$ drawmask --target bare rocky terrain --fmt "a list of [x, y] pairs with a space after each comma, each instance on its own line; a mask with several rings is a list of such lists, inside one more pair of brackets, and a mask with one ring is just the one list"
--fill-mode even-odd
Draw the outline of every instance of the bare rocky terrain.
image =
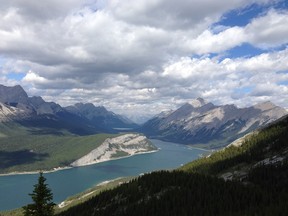
[[83, 166], [101, 162], [125, 156], [130, 156], [141, 153], [145, 153], [157, 150], [157, 148], [153, 145], [151, 143], [145, 136], [138, 134], [126, 134], [113, 138], [109, 138], [104, 141], [100, 146], [96, 148], [86, 155], [75, 161], [70, 166]]

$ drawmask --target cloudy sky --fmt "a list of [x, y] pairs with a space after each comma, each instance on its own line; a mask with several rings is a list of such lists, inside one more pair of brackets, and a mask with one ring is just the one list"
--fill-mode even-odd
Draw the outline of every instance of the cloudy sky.
[[200, 0], [81, 0], [11, 0], [0, 2], [0, 83], [9, 86], [21, 84], [30, 96], [38, 95], [49, 101], [54, 101], [64, 106], [80, 102], [90, 102], [96, 105], [103, 105], [110, 110], [133, 118], [148, 117], [167, 109], [174, 109], [194, 98], [201, 97], [216, 104], [235, 104], [240, 107], [249, 106], [259, 102], [269, 100], [277, 105], [288, 108], [288, 5], [287, 0], [234, 0], [228, 1]]

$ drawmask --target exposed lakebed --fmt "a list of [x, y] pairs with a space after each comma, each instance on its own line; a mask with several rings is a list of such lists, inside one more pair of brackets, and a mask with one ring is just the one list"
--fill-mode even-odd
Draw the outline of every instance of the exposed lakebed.
[[[120, 177], [132, 176], [136, 176], [143, 173], [164, 169], [171, 169], [179, 167], [183, 164], [196, 159], [201, 155], [208, 152], [206, 150], [202, 150], [179, 144], [165, 142], [158, 140], [151, 140], [153, 144], [157, 146], [160, 150], [152, 153], [135, 155], [131, 157], [108, 161], [96, 164], [53, 172], [44, 174], [47, 179], [47, 182], [53, 193], [55, 203], [60, 203], [68, 197], [83, 191], [102, 182]], [[28, 194], [32, 192], [34, 184], [37, 182], [38, 174], [24, 174], [20, 175], [16, 175], [0, 176], [0, 211], [18, 208], [31, 202], [30, 196]]]

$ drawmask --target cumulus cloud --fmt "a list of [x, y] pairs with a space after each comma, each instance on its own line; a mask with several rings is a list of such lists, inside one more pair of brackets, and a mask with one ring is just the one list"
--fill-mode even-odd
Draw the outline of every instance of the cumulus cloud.
[[245, 27], [245, 33], [247, 34], [248, 40], [250, 43], [261, 48], [267, 49], [268, 48], [280, 46], [284, 44], [288, 43], [288, 37], [287, 39], [288, 31], [287, 27], [288, 23], [288, 11], [277, 11], [272, 9], [264, 16], [256, 18], [249, 24]]
[[[201, 96], [216, 103], [232, 103], [243, 104], [243, 98], [239, 97], [241, 94], [247, 96], [246, 104], [263, 100], [265, 93], [261, 89], [270, 81], [265, 99], [272, 99], [280, 105], [287, 106], [286, 96], [281, 96], [288, 90], [284, 84], [287, 80], [288, 61], [287, 40], [288, 13], [286, 9], [270, 9], [255, 17], [245, 26], [221, 26], [216, 24], [229, 12], [249, 7], [253, 4], [270, 5], [272, 1], [262, 0], [240, 0], [225, 2], [216, 2], [212, 0], [195, 1], [187, 0], [176, 1], [158, 0], [111, 0], [107, 1], [79, 0], [48, 1], [42, 2], [31, 0], [10, 0], [0, 5], [0, 41], [1, 83], [18, 83], [8, 78], [9, 73], [25, 73], [24, 78], [20, 82], [32, 95], [41, 95], [48, 100], [55, 100], [65, 106], [77, 102], [92, 102], [126, 114], [133, 113], [151, 115], [165, 109], [175, 108], [190, 99]], [[264, 53], [250, 58], [222, 58], [228, 50], [244, 43], [262, 49]]]
[[[233, 26], [234, 27], [215, 26], [211, 29], [208, 29], [202, 32], [197, 38], [189, 40], [185, 45], [190, 48], [191, 52], [198, 54], [217, 53], [225, 51], [237, 46], [239, 46], [244, 43], [249, 43], [253, 46], [258, 47], [264, 49], [274, 48], [288, 43], [288, 29], [285, 27], [288, 26], [288, 11], [278, 11], [271, 9], [265, 15], [255, 18], [247, 25], [243, 27]], [[217, 29], [215, 32], [215, 28]]]
[[1, 12], [4, 13], [8, 11], [8, 16], [11, 11], [17, 12], [23, 19], [28, 19], [34, 22], [40, 20], [55, 19], [65, 16], [66, 14], [76, 10], [81, 6], [90, 2], [82, 0], [60, 0], [62, 1], [54, 0], [45, 1], [25, 0], [26, 1], [20, 0], [10, 0], [1, 2], [0, 9]]

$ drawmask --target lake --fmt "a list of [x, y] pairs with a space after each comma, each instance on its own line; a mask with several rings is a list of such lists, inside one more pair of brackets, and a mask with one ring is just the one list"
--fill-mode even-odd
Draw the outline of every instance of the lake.
[[[189, 147], [184, 145], [166, 142], [158, 140], [151, 140], [153, 144], [157, 146], [160, 150], [156, 152], [147, 154], [141, 154], [130, 157], [109, 161], [87, 166], [63, 170], [50, 173], [45, 173], [44, 175], [47, 180], [46, 182], [53, 193], [55, 203], [60, 203], [68, 197], [86, 190], [104, 181], [111, 180], [119, 177], [132, 176], [136, 176], [143, 173], [164, 169], [171, 169], [179, 167], [183, 164], [196, 159], [201, 155], [208, 151]], [[39, 174], [24, 174], [18, 175], [0, 176], [0, 211], [8, 210], [21, 207], [31, 202], [31, 198], [28, 194], [33, 191], [33, 185], [36, 184]]]

